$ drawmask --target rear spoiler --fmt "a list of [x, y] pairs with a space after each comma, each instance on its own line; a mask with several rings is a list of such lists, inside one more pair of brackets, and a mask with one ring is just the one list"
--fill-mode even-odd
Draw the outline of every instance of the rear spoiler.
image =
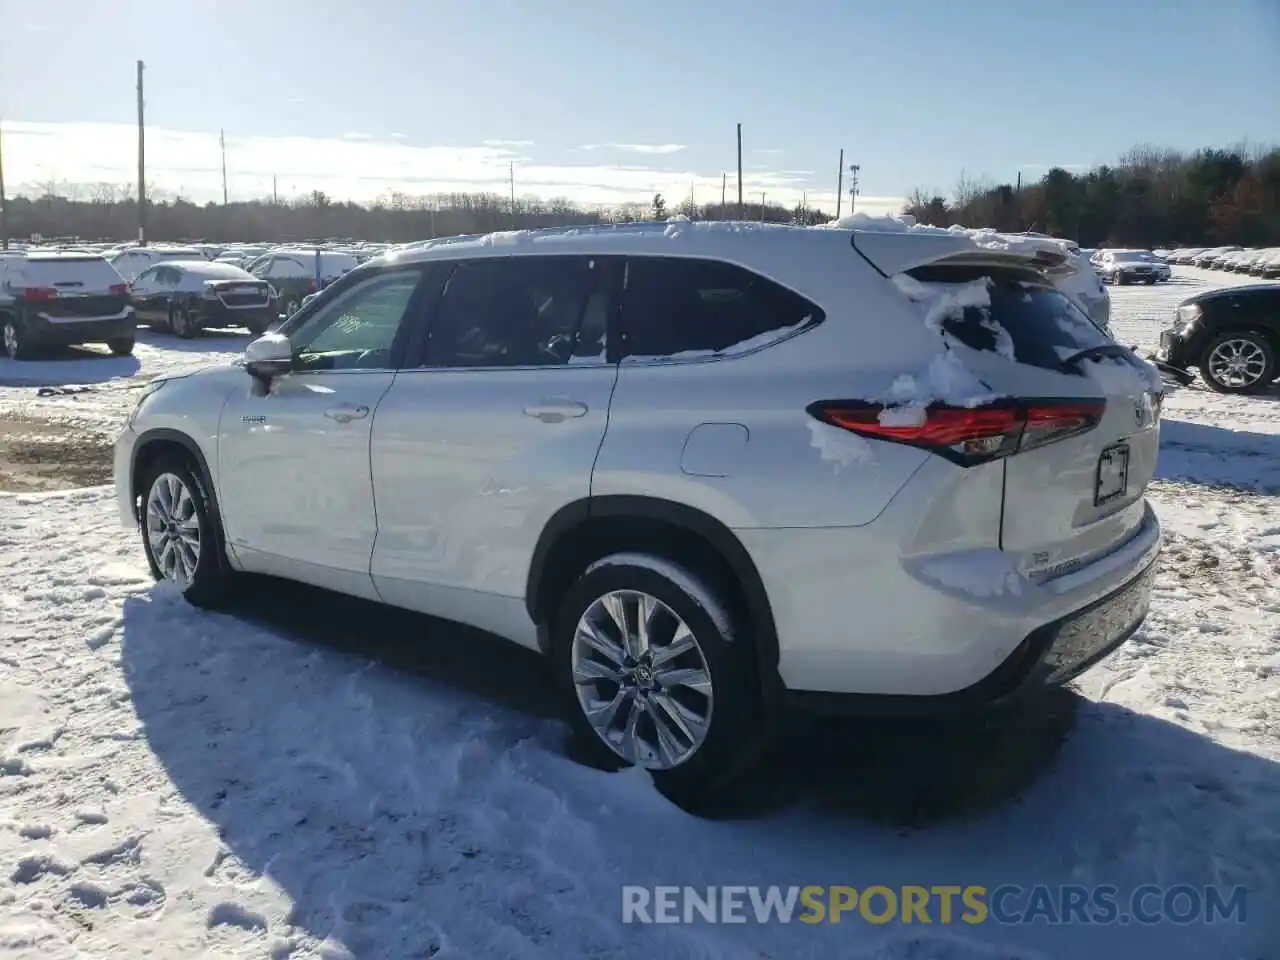
[[1064, 248], [1052, 242], [994, 234], [977, 236], [957, 231], [916, 231], [886, 232], [853, 230], [852, 245], [863, 258], [886, 277], [928, 265], [943, 263], [961, 265], [1028, 268], [1043, 272], [1051, 277], [1067, 275], [1076, 269]]

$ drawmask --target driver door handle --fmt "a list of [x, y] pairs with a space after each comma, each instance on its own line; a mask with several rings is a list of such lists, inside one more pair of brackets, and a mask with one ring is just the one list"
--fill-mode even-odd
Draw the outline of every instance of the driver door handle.
[[525, 406], [523, 412], [527, 415], [541, 420], [548, 423], [556, 423], [571, 418], [579, 418], [585, 416], [589, 409], [587, 404], [565, 397], [551, 397]]
[[369, 415], [370, 407], [362, 405], [343, 405], [336, 407], [332, 407], [325, 410], [324, 415], [328, 418], [340, 423], [346, 423], [358, 419], [363, 419]]

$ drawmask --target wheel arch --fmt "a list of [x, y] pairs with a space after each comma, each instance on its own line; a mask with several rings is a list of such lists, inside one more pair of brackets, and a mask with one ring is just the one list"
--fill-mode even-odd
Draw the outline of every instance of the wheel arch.
[[145, 430], [134, 444], [130, 467], [130, 489], [133, 502], [143, 493], [140, 487], [141, 478], [147, 467], [159, 457], [170, 451], [177, 451], [192, 461], [202, 482], [208, 488], [210, 508], [220, 529], [221, 527], [220, 509], [207, 459], [198, 442], [179, 430], [163, 427], [157, 427]]
[[531, 557], [525, 600], [529, 615], [539, 627], [539, 645], [548, 653], [550, 623], [560, 599], [588, 564], [624, 547], [634, 550], [647, 546], [677, 554], [694, 550], [699, 561], [715, 564], [733, 595], [728, 598], [749, 621], [759, 663], [760, 675], [767, 697], [782, 685], [778, 674], [779, 646], [775, 621], [763, 581], [749, 553], [729, 527], [711, 515], [678, 502], [638, 495], [611, 495], [581, 499], [563, 507], [546, 524]]

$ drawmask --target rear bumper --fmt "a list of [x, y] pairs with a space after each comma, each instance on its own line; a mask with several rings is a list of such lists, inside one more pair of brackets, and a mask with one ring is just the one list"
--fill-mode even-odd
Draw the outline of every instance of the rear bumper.
[[52, 319], [40, 313], [28, 314], [25, 320], [25, 331], [32, 342], [43, 345], [67, 345], [135, 338], [136, 323], [134, 314], [130, 308], [119, 315], [100, 318], [89, 318], [82, 320]]
[[1149, 505], [1141, 505], [1140, 523], [1122, 543], [1092, 562], [1048, 580], [1032, 581], [1011, 567], [997, 570], [1000, 551], [988, 549], [944, 555], [955, 578], [929, 560], [886, 562], [886, 537], [873, 529], [882, 521], [860, 528], [737, 531], [757, 565], [771, 604], [778, 633], [778, 674], [783, 702], [801, 709], [858, 714], [930, 715], [983, 709], [1067, 681], [1115, 649], [1140, 625], [1149, 608], [1151, 583], [1160, 549], [1161, 525]]
[[845, 695], [823, 692], [787, 691], [783, 703], [790, 709], [811, 713], [922, 717], [971, 713], [994, 709], [1024, 700], [1043, 690], [1065, 684], [1110, 655], [1137, 631], [1148, 613], [1159, 558], [1154, 556], [1135, 577], [1108, 595], [1029, 634], [997, 668], [975, 684], [952, 693], [922, 697], [909, 696]]
[[266, 305], [259, 307], [229, 307], [219, 300], [203, 300], [197, 301], [197, 313], [201, 327], [258, 326], [265, 328], [277, 319], [278, 311], [274, 302], [269, 301]]

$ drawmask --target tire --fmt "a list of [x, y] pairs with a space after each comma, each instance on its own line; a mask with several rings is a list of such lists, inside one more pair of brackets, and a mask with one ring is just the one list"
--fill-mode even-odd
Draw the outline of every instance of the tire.
[[113, 356], [131, 356], [135, 347], [135, 338], [121, 338], [107, 341], [107, 346]]
[[285, 305], [284, 313], [286, 317], [290, 317], [300, 309], [300, 301], [295, 298], [290, 298]]
[[1114, 277], [1113, 282], [1117, 285], [1127, 285], [1128, 281], [1123, 273], [1117, 273]]
[[[1198, 364], [1202, 378], [1207, 386], [1216, 392], [1234, 394], [1249, 394], [1264, 391], [1277, 376], [1277, 361], [1275, 347], [1266, 335], [1257, 331], [1226, 331], [1213, 338], [1206, 346]], [[1233, 353], [1242, 363], [1240, 379], [1223, 379], [1229, 372], [1222, 369], [1221, 363], [1229, 363]]]
[[174, 333], [182, 339], [192, 339], [199, 335], [200, 329], [191, 313], [186, 307], [178, 306], [170, 309], [170, 326]]
[[10, 359], [22, 361], [31, 359], [34, 351], [20, 321], [10, 315], [4, 315], [0, 322], [0, 347]]
[[[187, 602], [200, 607], [214, 606], [228, 594], [234, 576], [225, 558], [223, 534], [209, 486], [184, 456], [164, 453], [147, 466], [139, 486], [142, 496], [140, 531], [148, 564], [155, 580], [177, 582]], [[188, 540], [191, 530], [199, 536], [193, 564], [190, 550], [182, 550], [177, 540]], [[172, 552], [163, 547], [167, 542], [172, 548]]]
[[265, 333], [269, 324], [251, 322], [246, 324], [246, 326], [251, 336], [255, 338], [260, 337]]
[[[710, 585], [709, 579], [653, 554], [617, 553], [596, 562], [568, 589], [552, 631], [551, 654], [557, 680], [565, 692], [570, 724], [577, 738], [602, 764], [648, 766], [657, 789], [678, 805], [695, 811], [713, 803], [761, 757], [766, 741], [763, 704], [752, 644], [744, 632], [738, 633], [721, 591]], [[669, 651], [677, 619], [687, 627], [693, 646], [667, 659], [663, 666], [641, 655], [638, 667], [621, 655], [621, 632], [603, 607], [605, 598], [623, 593], [627, 621], [633, 620], [641, 599], [652, 603], [653, 651]], [[610, 655], [579, 641], [579, 621], [592, 622], [614, 655], [631, 687], [600, 676], [599, 663], [609, 672]], [[587, 717], [585, 701], [594, 697], [598, 704], [609, 702], [614, 709], [607, 739]], [[625, 733], [631, 716], [637, 719], [630, 747]], [[673, 669], [697, 684], [672, 683]], [[670, 739], [663, 741], [656, 725], [661, 716]], [[707, 679], [707, 693], [702, 692], [699, 674]], [[579, 684], [574, 678], [588, 675], [594, 678]], [[705, 728], [694, 722], [697, 716], [705, 716]]]

